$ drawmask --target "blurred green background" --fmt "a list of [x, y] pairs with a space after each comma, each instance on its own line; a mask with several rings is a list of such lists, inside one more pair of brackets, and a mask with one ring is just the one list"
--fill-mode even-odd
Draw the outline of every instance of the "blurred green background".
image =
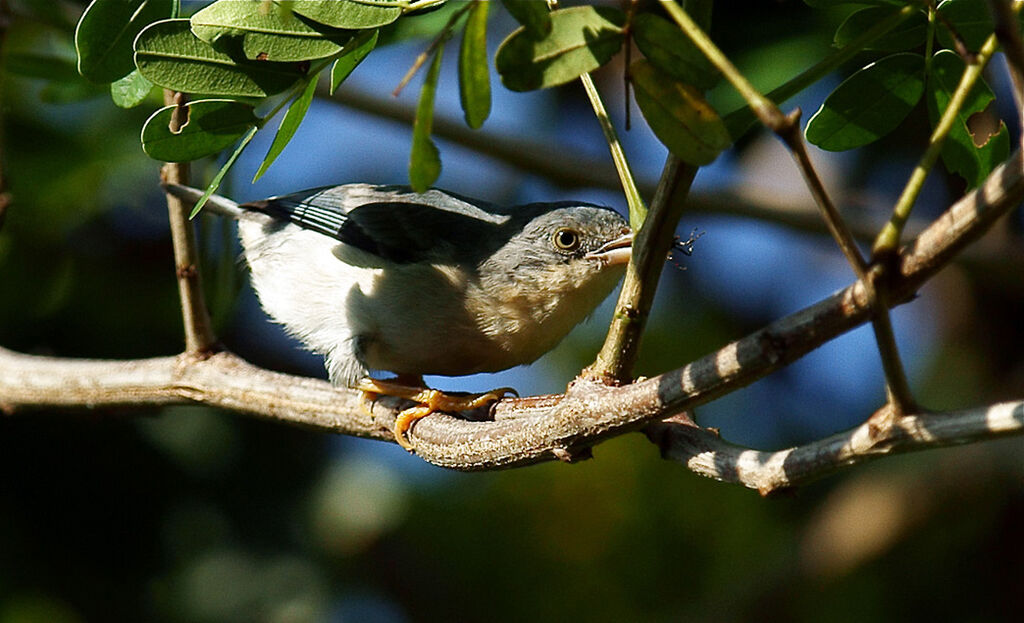
[[[767, 500], [733, 485], [713, 483], [659, 458], [656, 448], [636, 433], [597, 446], [591, 461], [467, 475], [432, 467], [388, 444], [326, 436], [196, 406], [148, 410], [18, 411], [0, 422], [0, 623], [107, 621], [197, 622], [630, 620], [649, 621], [1018, 621], [1024, 580], [1024, 465], [1021, 441], [1009, 440], [886, 459]], [[14, 200], [0, 230], [0, 345], [20, 351], [61, 356], [127, 358], [173, 354], [181, 348], [180, 323], [158, 166], [139, 149], [138, 132], [155, 103], [129, 111], [114, 108], [103, 90], [74, 78], [70, 36], [84, 1], [7, 0], [13, 16], [5, 35], [0, 78], [3, 177]], [[706, 212], [687, 213], [679, 231], [706, 230], [693, 255], [668, 264], [639, 370], [651, 375], [680, 365], [850, 282], [831, 241], [772, 223]], [[1024, 380], [1019, 210], [971, 261], [947, 270], [895, 317], [915, 389], [923, 405], [949, 409], [1019, 397]], [[882, 401], [881, 378], [869, 331], [859, 330], [776, 375], [697, 412], [731, 440], [771, 450], [856, 425]], [[408, 127], [319, 101], [296, 141], [256, 188], [247, 183], [269, 139], [258, 142], [227, 190], [244, 200], [329, 182], [402, 182], [408, 155]], [[712, 34], [759, 86], [775, 85], [826, 53], [843, 11], [811, 11], [802, 2], [719, 1]], [[265, 322], [236, 264], [230, 228], [202, 219], [207, 284], [219, 332], [227, 347], [268, 368], [322, 376], [322, 366]], [[560, 158], [606, 158], [599, 130], [575, 84], [544, 94], [510, 94], [495, 84], [495, 114], [484, 131], [546, 142]], [[927, 124], [911, 120], [895, 135], [855, 154], [816, 156], [840, 196], [867, 216], [884, 214], [925, 142]], [[699, 177], [696, 191], [713, 207], [717, 194], [745, 189], [765, 203], [807, 203], [795, 171], [769, 136], [746, 139]], [[440, 140], [445, 168], [439, 186], [505, 203], [576, 197], [624, 207], [614, 192], [560, 187]], [[560, 390], [597, 351], [608, 317], [607, 306], [550, 355], [528, 368], [466, 381], [437, 379], [441, 387], [515, 385], [525, 394]], [[424, 44], [414, 41], [376, 51], [353, 76], [354, 86], [385, 97]], [[629, 154], [642, 179], [655, 178], [665, 151], [638, 127], [626, 138]], [[934, 217], [960, 189], [958, 180], [934, 174], [917, 213]], [[617, 121], [621, 121], [620, 76], [613, 67], [598, 76]], [[439, 114], [458, 118], [451, 66], [442, 77]], [[66, 59], [67, 63], [12, 67], [7, 61], [16, 51]], [[494, 10], [491, 51], [513, 25]], [[829, 88], [806, 94], [805, 119]], [[215, 163], [196, 165], [196, 178], [208, 179]], [[727, 110], [730, 94], [714, 95]], [[1012, 111], [1003, 113], [1016, 137]]]

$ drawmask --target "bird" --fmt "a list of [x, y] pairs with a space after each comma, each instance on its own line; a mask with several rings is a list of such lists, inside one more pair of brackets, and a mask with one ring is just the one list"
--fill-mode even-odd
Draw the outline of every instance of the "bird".
[[[214, 194], [205, 206], [212, 212], [238, 220], [239, 237], [254, 289], [264, 311], [307, 348], [324, 356], [328, 377], [336, 385], [359, 389], [369, 401], [380, 395], [400, 396], [417, 404], [398, 414], [392, 431], [397, 442], [409, 452], [415, 449], [407, 434], [415, 421], [434, 412], [458, 412], [481, 408], [516, 392], [510, 387], [477, 394], [448, 393], [425, 386], [423, 375], [459, 376], [501, 370], [533, 362], [556, 345], [609, 295], [624, 273], [631, 256], [633, 233], [624, 217], [611, 208], [583, 202], [563, 201], [504, 207], [438, 189], [418, 193], [405, 186], [355, 183], [316, 188], [242, 204]], [[165, 184], [166, 191], [194, 205], [204, 192], [184, 185]], [[376, 378], [378, 372], [394, 373], [394, 379]]]

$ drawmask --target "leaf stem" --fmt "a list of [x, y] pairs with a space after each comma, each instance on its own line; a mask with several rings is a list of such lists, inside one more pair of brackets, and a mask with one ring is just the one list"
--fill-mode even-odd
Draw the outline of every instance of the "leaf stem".
[[426, 49], [417, 56], [412, 65], [391, 94], [396, 98], [408, 83], [431, 56], [437, 48], [447, 40], [451, 35], [456, 22], [472, 8], [472, 2], [466, 2], [465, 6], [457, 10], [449, 19], [441, 31], [428, 46]]
[[922, 189], [928, 174], [940, 156], [943, 144], [968, 96], [997, 47], [999, 41], [993, 33], [987, 38], [980, 51], [972, 58], [973, 62], [967, 65], [958, 85], [941, 117], [930, 136], [928, 147], [911, 174], [905, 187], [895, 205], [889, 221], [881, 230], [875, 240], [872, 249], [873, 260], [877, 261], [893, 254], [899, 245], [902, 232], [914, 204]]
[[621, 182], [624, 194], [627, 202], [631, 227], [636, 231], [640, 230], [647, 215], [647, 209], [640, 195], [633, 175], [616, 131], [606, 110], [590, 75], [585, 72], [580, 78], [601, 127]]

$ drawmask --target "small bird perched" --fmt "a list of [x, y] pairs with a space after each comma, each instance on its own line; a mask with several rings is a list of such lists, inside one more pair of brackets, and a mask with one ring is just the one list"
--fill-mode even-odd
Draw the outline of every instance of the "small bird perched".
[[[632, 233], [626, 221], [610, 208], [576, 202], [538, 203], [505, 208], [434, 189], [418, 195], [406, 187], [352, 184], [312, 189], [242, 205], [214, 195], [207, 205], [212, 211], [235, 218], [256, 293], [266, 312], [312, 351], [323, 354], [331, 382], [362, 390], [369, 396], [394, 395], [420, 403], [397, 416], [394, 437], [405, 449], [413, 449], [405, 434], [415, 420], [435, 411], [463, 411], [484, 406], [515, 390], [505, 388], [477, 395], [450, 395], [425, 387], [422, 374], [459, 375], [497, 371], [532, 362], [556, 345], [608, 295], [622, 275], [631, 253]], [[168, 192], [195, 204], [202, 192], [185, 186], [166, 185]], [[396, 380], [372, 379], [371, 370], [396, 372]]]

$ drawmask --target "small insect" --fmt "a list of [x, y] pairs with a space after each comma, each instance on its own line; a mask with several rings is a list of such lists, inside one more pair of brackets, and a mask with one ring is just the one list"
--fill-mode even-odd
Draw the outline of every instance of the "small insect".
[[679, 270], [685, 270], [685, 266], [682, 266], [673, 255], [676, 251], [688, 257], [692, 256], [693, 252], [694, 243], [706, 233], [704, 232], [698, 232], [697, 228], [694, 229], [686, 240], [682, 240], [680, 236], [675, 237], [667, 259], [673, 263]]

